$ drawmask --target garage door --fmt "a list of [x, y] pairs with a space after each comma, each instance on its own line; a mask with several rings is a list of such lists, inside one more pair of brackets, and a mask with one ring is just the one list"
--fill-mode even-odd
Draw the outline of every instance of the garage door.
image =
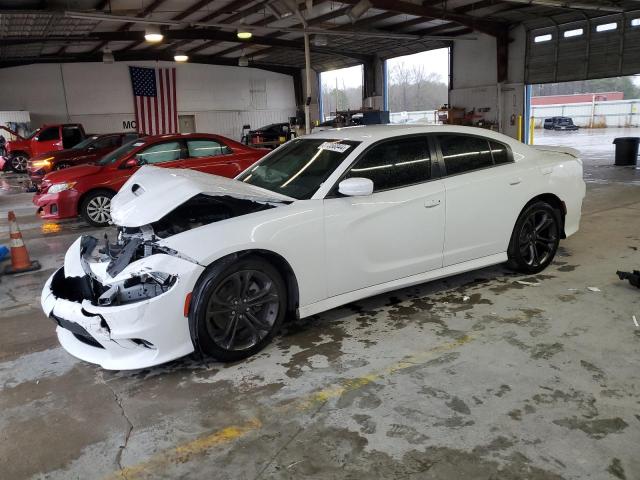
[[526, 83], [533, 84], [583, 80], [630, 75], [640, 73], [640, 12], [632, 12], [531, 30], [528, 33], [526, 64]]

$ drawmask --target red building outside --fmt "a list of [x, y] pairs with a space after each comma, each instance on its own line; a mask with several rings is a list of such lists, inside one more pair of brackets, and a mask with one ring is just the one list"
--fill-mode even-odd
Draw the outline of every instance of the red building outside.
[[624, 92], [602, 92], [600, 93], [591, 93], [567, 95], [557, 95], [533, 97], [531, 99], [531, 105], [542, 105], [571, 104], [578, 103], [586, 103], [591, 102], [595, 99], [596, 102], [605, 101], [624, 100]]

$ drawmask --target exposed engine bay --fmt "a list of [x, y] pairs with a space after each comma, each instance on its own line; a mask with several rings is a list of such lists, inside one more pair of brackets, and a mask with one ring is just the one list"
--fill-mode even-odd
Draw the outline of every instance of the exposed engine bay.
[[227, 196], [210, 196], [199, 194], [182, 204], [154, 223], [134, 228], [118, 227], [117, 236], [113, 243], [105, 233], [103, 246], [97, 248], [99, 241], [95, 237], [83, 236], [80, 245], [80, 253], [83, 276], [66, 276], [63, 268], [54, 276], [51, 286], [53, 292], [57, 297], [78, 302], [87, 300], [96, 306], [118, 306], [153, 298], [170, 290], [177, 280], [176, 276], [170, 273], [146, 270], [138, 272], [125, 280], [107, 285], [103, 284], [91, 268], [90, 263], [107, 263], [106, 272], [110, 278], [117, 277], [129, 265], [138, 260], [157, 254], [171, 255], [198, 264], [195, 260], [170, 248], [160, 245], [159, 240], [202, 226], [235, 217], [276, 207], [278, 204], [264, 203]]

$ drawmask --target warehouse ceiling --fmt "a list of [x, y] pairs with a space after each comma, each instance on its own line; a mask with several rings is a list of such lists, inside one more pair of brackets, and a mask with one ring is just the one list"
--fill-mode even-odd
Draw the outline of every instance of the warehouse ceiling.
[[[116, 61], [171, 60], [176, 51], [185, 52], [192, 62], [237, 65], [241, 56], [248, 58], [250, 65], [277, 70], [298, 69], [304, 67], [303, 28], [312, 29], [312, 67], [321, 71], [359, 64], [375, 55], [383, 59], [446, 46], [455, 38], [473, 40], [477, 32], [504, 37], [512, 27], [522, 23], [531, 29], [616, 13], [633, 11], [640, 8], [640, 0], [610, 1], [519, 0], [515, 1], [477, 0], [424, 1], [392, 0], [133, 0], [0, 0], [0, 67], [33, 63], [101, 61], [105, 48], [113, 52]], [[164, 40], [158, 44], [150, 44], [144, 40], [144, 31], [154, 23], [164, 32]], [[236, 35], [239, 24], [253, 33], [252, 39], [239, 40]]]

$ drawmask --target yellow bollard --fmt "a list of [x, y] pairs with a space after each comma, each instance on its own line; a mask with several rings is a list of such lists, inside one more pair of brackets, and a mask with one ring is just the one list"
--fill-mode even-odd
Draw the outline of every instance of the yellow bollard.
[[518, 141], [521, 142], [523, 141], [523, 119], [522, 115], [518, 115]]
[[529, 143], [530, 145], [534, 145], [534, 136], [535, 122], [535, 118], [532, 116], [530, 120], [530, 132]]

